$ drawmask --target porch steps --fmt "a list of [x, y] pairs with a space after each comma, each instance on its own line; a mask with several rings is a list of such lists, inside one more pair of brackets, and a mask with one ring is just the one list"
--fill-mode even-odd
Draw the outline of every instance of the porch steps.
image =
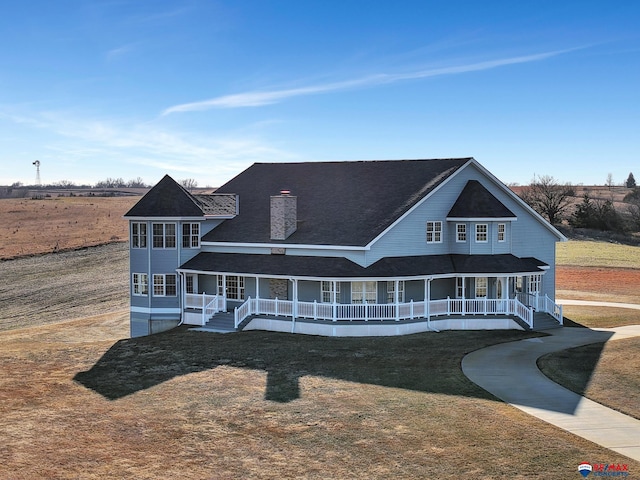
[[533, 325], [533, 331], [539, 331], [558, 328], [563, 327], [559, 323], [554, 317], [547, 313], [541, 312], [534, 312]]
[[234, 332], [236, 331], [234, 324], [234, 314], [227, 312], [219, 312], [210, 318], [208, 322], [201, 328], [205, 330], [223, 333]]

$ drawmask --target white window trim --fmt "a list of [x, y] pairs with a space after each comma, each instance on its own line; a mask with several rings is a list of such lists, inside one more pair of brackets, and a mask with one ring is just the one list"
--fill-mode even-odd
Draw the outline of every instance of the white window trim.
[[527, 288], [527, 292], [533, 294], [539, 293], [541, 288], [542, 278], [542, 274], [534, 274], [529, 276], [528, 277]]
[[[190, 293], [198, 293], [198, 275], [196, 274], [186, 274], [185, 277], [185, 292], [189, 294]], [[188, 290], [189, 281], [191, 281], [192, 292], [189, 292]]]
[[[245, 300], [245, 276], [229, 275], [224, 276], [226, 279], [223, 293], [223, 276], [218, 274], [218, 294], [223, 295], [230, 300]], [[237, 291], [232, 295], [230, 294], [231, 290], [231, 284], [234, 280], [236, 283], [234, 287]]]
[[[459, 223], [457, 224], [456, 225], [456, 243], [466, 243], [467, 239], [467, 225], [464, 223]], [[461, 239], [462, 234], [464, 237]], [[461, 228], [462, 226], [462, 231], [460, 230]]]
[[[340, 293], [340, 282], [326, 281], [321, 281], [321, 303], [333, 303], [334, 295], [333, 296], [334, 290], [334, 283], [335, 285], [335, 298], [337, 303]], [[330, 300], [325, 300], [326, 297]]]
[[[147, 223], [143, 222], [131, 222], [131, 233], [130, 242], [131, 248], [136, 249], [146, 249], [148, 244], [147, 233]], [[144, 246], [140, 246], [141, 240], [145, 241], [144, 242]], [[135, 228], [133, 227], [137, 227], [138, 232], [134, 233]], [[142, 227], [144, 227], [144, 234], [141, 233]], [[137, 242], [134, 240], [137, 239]]]
[[[476, 243], [488, 243], [489, 231], [488, 224], [486, 223], [479, 223], [475, 225], [475, 233]], [[481, 232], [480, 231], [480, 227], [484, 227], [485, 230], [483, 234], [484, 234], [485, 239], [480, 241], [479, 236], [483, 233]]]
[[[178, 289], [177, 284], [177, 274], [153, 274], [153, 297], [176, 297]], [[167, 294], [167, 277], [174, 277], [174, 285], [176, 292], [173, 294]], [[156, 293], [156, 286], [162, 286], [162, 293]], [[161, 283], [156, 281], [162, 279]]]
[[[432, 243], [443, 243], [443, 236], [442, 221], [427, 221], [426, 228], [426, 242], [431, 244]], [[429, 239], [431, 235], [431, 240]]]
[[[154, 222], [152, 225], [151, 234], [152, 232], [152, 248], [158, 250], [162, 249], [175, 250], [177, 247], [177, 235], [178, 235], [176, 223], [168, 222], [170, 223]], [[155, 246], [155, 232], [154, 225], [162, 225], [162, 246]], [[170, 247], [167, 247], [167, 225], [173, 225], [174, 229], [173, 239], [174, 246]]]
[[[378, 290], [376, 281], [360, 281], [356, 282], [351, 282], [351, 304], [377, 304], [377, 300]], [[361, 286], [362, 290], [358, 292], [362, 294], [361, 301], [355, 302], [354, 299], [355, 285]], [[371, 293], [375, 294], [371, 302], [367, 301], [368, 295], [366, 295]], [[372, 283], [374, 287], [373, 290], [367, 290], [367, 285]]]
[[[487, 298], [488, 296], [488, 278], [486, 277], [476, 277], [475, 282], [475, 298]], [[484, 295], [479, 294], [480, 289], [484, 289]], [[483, 285], [480, 284], [482, 283]]]
[[[387, 281], [387, 303], [395, 303], [395, 280], [391, 281]], [[405, 281], [398, 281], [398, 303], [405, 303]]]
[[[190, 222], [186, 223], [183, 223], [182, 226], [181, 236], [182, 248], [187, 249], [196, 249], [200, 248], [200, 223], [196, 222]], [[186, 226], [188, 229], [188, 233], [186, 236], [184, 231]], [[185, 246], [185, 238], [187, 241]], [[196, 230], [194, 234], [194, 229]]]
[[497, 226], [497, 239], [499, 243], [502, 243], [506, 241], [506, 224], [504, 223], [499, 223]]
[[149, 287], [148, 280], [148, 275], [145, 273], [132, 273], [132, 295], [137, 296], [148, 296], [148, 291]]

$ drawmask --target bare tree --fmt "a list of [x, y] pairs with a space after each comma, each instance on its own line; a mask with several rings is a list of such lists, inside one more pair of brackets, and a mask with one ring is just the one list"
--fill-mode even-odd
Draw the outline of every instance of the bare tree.
[[132, 188], [144, 188], [147, 186], [146, 185], [141, 177], [137, 177], [136, 179], [129, 180], [127, 183], [127, 187]]
[[560, 224], [566, 211], [571, 204], [571, 199], [575, 194], [574, 189], [570, 183], [560, 184], [553, 176], [545, 175], [533, 179], [530, 185], [523, 188], [519, 196], [536, 211], [548, 220], [552, 225], [556, 225]]
[[608, 173], [605, 185], [611, 190], [614, 185], [613, 177], [612, 173]]
[[198, 184], [196, 180], [191, 178], [190, 178], [179, 181], [181, 184], [186, 190], [191, 191], [196, 188]]

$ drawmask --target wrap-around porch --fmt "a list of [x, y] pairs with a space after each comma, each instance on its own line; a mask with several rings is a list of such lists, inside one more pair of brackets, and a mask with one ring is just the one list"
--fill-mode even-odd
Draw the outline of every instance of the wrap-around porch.
[[533, 328], [534, 311], [549, 313], [561, 324], [563, 311], [544, 292], [553, 286], [545, 289], [544, 278], [547, 266], [534, 258], [521, 258], [511, 255], [445, 255], [384, 258], [365, 268], [343, 257], [327, 257], [220, 253], [202, 252], [179, 268], [183, 323], [202, 325], [219, 312], [233, 312], [233, 328], [243, 328], [245, 320], [258, 316], [267, 316], [299, 321], [342, 323], [368, 322], [430, 322], [432, 318], [481, 316], [485, 318], [512, 317]]
[[[219, 287], [214, 294], [183, 292], [185, 323], [204, 325], [215, 315], [221, 312], [233, 312], [233, 325], [237, 330], [248, 318], [260, 315], [290, 319], [293, 323], [297, 320], [307, 320], [331, 322], [374, 322], [429, 321], [436, 317], [483, 316], [487, 317], [506, 316], [517, 318], [533, 329], [534, 311], [548, 313], [562, 324], [562, 308], [546, 296], [542, 296], [535, 292], [519, 292], [514, 289], [523, 282], [517, 277], [459, 277], [451, 279], [393, 280], [382, 279], [361, 281], [290, 279], [241, 276], [221, 274], [215, 276]], [[433, 298], [434, 292], [442, 292], [444, 283], [454, 283], [461, 298]], [[302, 300], [299, 296], [301, 284], [307, 294], [314, 283], [319, 297], [312, 300]], [[496, 298], [481, 297], [466, 298], [467, 285], [473, 286], [472, 296], [479, 290], [500, 297]], [[423, 295], [415, 295], [407, 299], [407, 292], [416, 293], [416, 285], [422, 283]], [[379, 303], [376, 293], [386, 291], [386, 303]], [[279, 286], [280, 298], [274, 293], [273, 283]], [[260, 284], [272, 285], [261, 293]], [[236, 288], [240, 288], [243, 298], [239, 298]], [[351, 303], [343, 303], [345, 298], [350, 296]], [[351, 290], [351, 295], [345, 295], [345, 291]], [[232, 293], [234, 298], [229, 298], [227, 293]], [[192, 284], [184, 279], [183, 284]], [[530, 282], [524, 277], [525, 285]]]

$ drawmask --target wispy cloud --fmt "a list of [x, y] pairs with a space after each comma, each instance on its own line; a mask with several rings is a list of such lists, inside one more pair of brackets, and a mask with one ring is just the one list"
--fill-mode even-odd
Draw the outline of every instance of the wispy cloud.
[[124, 45], [120, 47], [109, 50], [106, 54], [106, 60], [110, 62], [118, 59], [126, 55], [131, 52], [134, 48], [134, 44], [127, 44], [129, 45]]
[[569, 49], [546, 52], [530, 55], [505, 58], [480, 62], [426, 69], [408, 72], [390, 74], [386, 73], [376, 74], [348, 80], [288, 89], [260, 91], [252, 91], [218, 97], [206, 100], [172, 106], [163, 111], [161, 115], [183, 112], [200, 111], [218, 108], [233, 108], [262, 106], [277, 103], [295, 97], [327, 93], [356, 88], [370, 87], [402, 81], [419, 79], [487, 70], [510, 65], [540, 61], [577, 49]]
[[108, 119], [94, 119], [68, 112], [53, 111], [33, 113], [0, 112], [0, 117], [11, 122], [51, 133], [58, 137], [49, 138], [41, 147], [56, 153], [54, 157], [79, 166], [87, 162], [106, 170], [136, 166], [152, 167], [166, 173], [204, 177], [216, 185], [256, 161], [268, 162], [292, 160], [295, 156], [271, 145], [260, 138], [245, 131], [236, 134], [230, 133], [215, 137], [169, 130], [151, 123], [132, 123], [128, 120]]

